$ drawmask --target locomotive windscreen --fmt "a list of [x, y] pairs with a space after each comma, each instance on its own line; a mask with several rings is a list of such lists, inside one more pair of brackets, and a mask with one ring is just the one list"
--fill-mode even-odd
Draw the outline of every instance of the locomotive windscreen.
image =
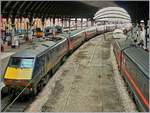
[[11, 57], [10, 61], [5, 73], [4, 78], [7, 79], [14, 79], [18, 80], [19, 78], [19, 80], [23, 79], [26, 80], [30, 80], [32, 77], [33, 66], [34, 62], [34, 58], [25, 58], [15, 57]]
[[20, 58], [15, 57], [11, 58], [9, 65], [9, 67], [15, 67], [20, 68], [18, 67], [23, 68], [32, 68], [33, 67], [33, 63], [34, 59], [32, 58]]

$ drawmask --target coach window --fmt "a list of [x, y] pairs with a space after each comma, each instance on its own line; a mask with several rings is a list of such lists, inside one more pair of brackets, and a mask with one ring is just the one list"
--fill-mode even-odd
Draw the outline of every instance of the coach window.
[[135, 78], [135, 81], [139, 88], [140, 87], [143, 85], [141, 81], [142, 81], [143, 78], [141, 78], [142, 73], [140, 72], [142, 71], [139, 71], [138, 67], [134, 67], [136, 68], [132, 71], [134, 71], [133, 76], [135, 76], [136, 80]]
[[56, 48], [53, 48], [53, 53], [52, 51], [53, 55], [52, 53], [54, 59], [56, 59], [57, 50], [57, 46]]
[[54, 47], [51, 51], [51, 56], [53, 59], [54, 55]]
[[126, 61], [125, 59], [125, 66], [130, 74], [131, 72], [132, 74], [131, 70], [132, 72], [132, 68], [131, 64], [132, 66], [131, 61], [128, 57], [125, 57]]
[[131, 71], [129, 71], [132, 76], [133, 80], [136, 82], [137, 82], [136, 78], [137, 78], [136, 70], [138, 69], [135, 68], [135, 64], [130, 60], [129, 69]]
[[60, 46], [58, 44], [56, 48], [57, 52], [59, 52]]
[[46, 60], [49, 61], [49, 54], [47, 52], [46, 56]]
[[51, 55], [51, 49], [48, 54], [48, 55], [50, 61]]
[[[145, 96], [148, 101], [149, 99], [149, 83], [148, 85], [149, 81], [149, 80], [145, 78], [145, 83], [143, 83], [143, 89], [142, 87], [143, 93], [143, 94], [147, 94]], [[147, 84], [146, 85], [146, 83], [147, 83]]]

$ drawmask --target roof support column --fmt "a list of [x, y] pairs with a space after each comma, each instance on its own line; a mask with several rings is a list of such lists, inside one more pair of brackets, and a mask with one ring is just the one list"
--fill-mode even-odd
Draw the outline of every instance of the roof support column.
[[68, 27], [67, 26], [66, 16], [64, 19], [64, 27]]
[[[4, 22], [5, 17], [1, 15], [1, 30], [4, 34], [5, 28], [5, 20]], [[3, 36], [4, 36], [4, 35], [3, 34]]]
[[11, 34], [12, 27], [11, 24], [12, 26], [11, 17], [8, 17], [8, 29]]
[[51, 23], [52, 21], [50, 17], [49, 16], [50, 26], [51, 28]]
[[47, 28], [47, 24], [48, 18], [45, 18], [44, 21], [44, 29]]
[[8, 17], [6, 17], [5, 30], [8, 26]]
[[77, 30], [77, 17], [75, 17], [75, 26]]
[[6, 31], [5, 32], [9, 34], [10, 32], [8, 28], [8, 17], [6, 17], [6, 22], [5, 27]]
[[44, 23], [46, 22], [44, 22], [46, 18], [44, 17], [42, 17], [41, 21], [42, 19], [42, 28], [43, 34], [45, 32]]
[[22, 15], [20, 18], [20, 28], [22, 34]]
[[91, 26], [94, 26], [94, 21], [91, 17]]
[[60, 18], [58, 16], [58, 24], [60, 27]]
[[53, 28], [52, 32], [53, 30], [52, 34], [53, 32], [53, 37], [55, 37], [56, 32], [55, 34], [56, 30], [55, 32], [55, 17], [53, 17]]
[[27, 30], [28, 28], [27, 32], [29, 29], [29, 35], [28, 33], [29, 37], [29, 41], [32, 42], [32, 35], [34, 34], [33, 25], [33, 16], [32, 15], [28, 17], [29, 19], [29, 24], [27, 26]]
[[27, 38], [29, 39], [29, 35], [28, 31], [29, 27], [29, 22], [26, 22], [27, 28], [27, 32], [26, 30], [27, 34]]
[[15, 37], [15, 25], [14, 24], [15, 20], [15, 16], [13, 15], [11, 19], [12, 25], [11, 23], [12, 29], [12, 33], [11, 37], [12, 37], [11, 43], [11, 47], [14, 48], [15, 46], [15, 40], [16, 42]]
[[63, 29], [63, 24], [64, 20], [62, 16], [62, 23], [61, 21], [62, 27]]
[[55, 25], [55, 17], [53, 17], [53, 28]]
[[69, 20], [69, 32], [70, 30], [70, 16], [68, 22]]
[[83, 18], [81, 16], [81, 30], [83, 27]]
[[27, 18], [29, 18], [29, 22], [30, 28], [33, 24], [33, 19], [32, 15]]
[[6, 29], [5, 28], [5, 20], [4, 22], [5, 17], [1, 16], [1, 36], [2, 40], [6, 41], [5, 34], [6, 30], [5, 32]]
[[[30, 16], [28, 17], [29, 21], [27, 24], [27, 33], [29, 41], [29, 43], [32, 43], [32, 34], [34, 33], [33, 30], [33, 18], [34, 17]], [[29, 31], [29, 32], [28, 33], [28, 31]]]
[[88, 27], [88, 17], [86, 20], [86, 27]]

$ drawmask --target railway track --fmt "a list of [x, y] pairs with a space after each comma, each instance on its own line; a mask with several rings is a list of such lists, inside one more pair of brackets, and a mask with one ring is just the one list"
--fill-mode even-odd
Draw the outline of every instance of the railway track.
[[28, 98], [28, 99], [24, 97], [23, 100], [21, 97], [19, 98], [14, 102], [15, 97], [11, 96], [9, 96], [7, 97], [3, 99], [2, 99], [1, 103], [2, 101], [1, 106], [1, 112], [23, 112], [33, 100], [34, 99]]
[[12, 99], [12, 96], [10, 95], [8, 95], [4, 97], [1, 96], [1, 112], [5, 111], [5, 110], [9, 103]]
[[1, 112], [21, 112], [25, 111], [25, 110], [31, 103], [32, 101], [33, 103], [34, 98], [31, 98], [27, 96], [23, 97], [19, 96], [21, 97], [14, 96], [11, 94], [12, 95], [8, 95], [6, 96], [1, 98]]

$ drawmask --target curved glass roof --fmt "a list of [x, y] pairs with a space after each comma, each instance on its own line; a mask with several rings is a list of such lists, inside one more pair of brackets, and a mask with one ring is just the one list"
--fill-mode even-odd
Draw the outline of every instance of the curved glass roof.
[[102, 9], [101, 8], [98, 12], [97, 11], [95, 15], [96, 15], [103, 12], [108, 11], [117, 11], [126, 13], [128, 12], [124, 9], [119, 7], [107, 7]]
[[94, 16], [95, 21], [114, 21], [127, 22], [131, 22], [131, 20], [130, 16], [126, 10], [122, 8], [118, 7], [109, 7], [101, 9], [97, 12], [96, 13]]

